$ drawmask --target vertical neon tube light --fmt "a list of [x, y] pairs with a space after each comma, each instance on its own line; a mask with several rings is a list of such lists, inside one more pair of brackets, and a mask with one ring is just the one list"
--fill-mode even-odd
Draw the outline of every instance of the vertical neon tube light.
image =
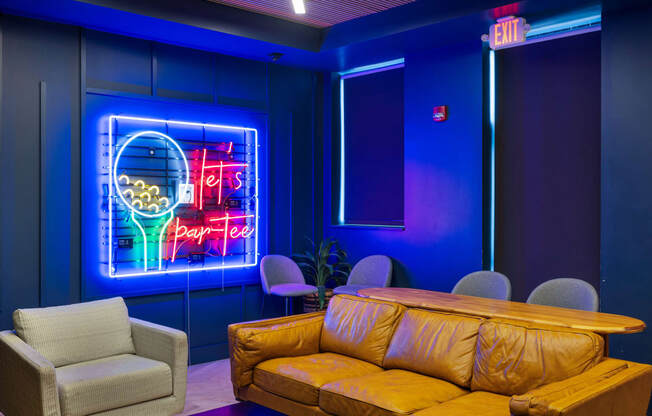
[[490, 249], [490, 261], [489, 268], [493, 271], [495, 267], [495, 210], [496, 206], [495, 197], [495, 177], [496, 163], [495, 159], [496, 121], [496, 76], [495, 51], [489, 50], [489, 112], [491, 133], [490, 162]]
[[339, 207], [339, 224], [345, 224], [345, 183], [345, 127], [344, 123], [345, 119], [344, 112], [344, 78], [340, 77], [340, 82], [340, 184]]
[[142, 224], [139, 223], [135, 216], [135, 210], [132, 210], [131, 214], [131, 218], [132, 220], [137, 226], [141, 232], [143, 237], [144, 255], [144, 271], [146, 272], [148, 269], [148, 259], [147, 244], [148, 246], [147, 236], [146, 232]]

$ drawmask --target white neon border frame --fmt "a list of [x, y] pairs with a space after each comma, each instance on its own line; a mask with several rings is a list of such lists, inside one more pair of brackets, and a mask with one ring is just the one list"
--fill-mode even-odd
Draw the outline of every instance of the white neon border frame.
[[[258, 264], [259, 249], [259, 196], [258, 145], [258, 129], [247, 127], [193, 122], [170, 120], [130, 116], [110, 115], [108, 121], [109, 125], [108, 129], [109, 145], [109, 176], [110, 180], [109, 193], [109, 213], [108, 276], [111, 278], [117, 278], [139, 276], [149, 276], [212, 270], [219, 270], [239, 268], [253, 267]], [[254, 194], [255, 202], [255, 235], [254, 262], [252, 263], [195, 268], [187, 267], [182, 269], [161, 271], [162, 270], [154, 270], [146, 272], [142, 272], [119, 274], [114, 274], [113, 269], [113, 205], [112, 201], [114, 196], [112, 179], [113, 175], [113, 120], [126, 120], [200, 127], [219, 128], [233, 130], [240, 130], [253, 132], [254, 136], [255, 190]]]

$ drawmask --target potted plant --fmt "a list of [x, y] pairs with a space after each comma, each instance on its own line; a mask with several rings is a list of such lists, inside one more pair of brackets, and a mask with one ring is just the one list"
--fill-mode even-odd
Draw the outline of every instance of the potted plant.
[[313, 250], [302, 253], [293, 255], [293, 257], [303, 272], [307, 282], [317, 286], [318, 290], [317, 294], [318, 304], [318, 309], [315, 300], [315, 295], [308, 295], [304, 297], [304, 312], [325, 309], [332, 295], [332, 289], [327, 289], [326, 285], [332, 281], [337, 285], [344, 284], [351, 270], [351, 265], [346, 261], [348, 254], [341, 247], [337, 241], [333, 239], [329, 239], [322, 241], [317, 247], [312, 241], [308, 239]]

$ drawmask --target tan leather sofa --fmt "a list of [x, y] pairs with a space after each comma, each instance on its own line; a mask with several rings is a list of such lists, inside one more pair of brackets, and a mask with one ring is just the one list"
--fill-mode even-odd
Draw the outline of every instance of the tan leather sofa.
[[562, 415], [573, 416], [644, 416], [648, 405], [652, 383], [652, 366], [603, 357], [605, 340], [592, 332], [517, 322], [441, 313], [418, 309], [409, 309], [399, 304], [341, 295], [333, 298], [326, 313], [315, 313], [230, 325], [229, 334], [232, 380], [237, 399], [252, 401], [289, 415], [331, 415], [354, 416], [377, 415], [454, 416]]
[[95, 415], [118, 416], [157, 416], [172, 415], [182, 411], [185, 405], [188, 349], [187, 338], [184, 332], [128, 317], [127, 307], [121, 297], [85, 303], [37, 309], [19, 309], [13, 313], [15, 331], [0, 331], [0, 411], [7, 416], [72, 416]]

